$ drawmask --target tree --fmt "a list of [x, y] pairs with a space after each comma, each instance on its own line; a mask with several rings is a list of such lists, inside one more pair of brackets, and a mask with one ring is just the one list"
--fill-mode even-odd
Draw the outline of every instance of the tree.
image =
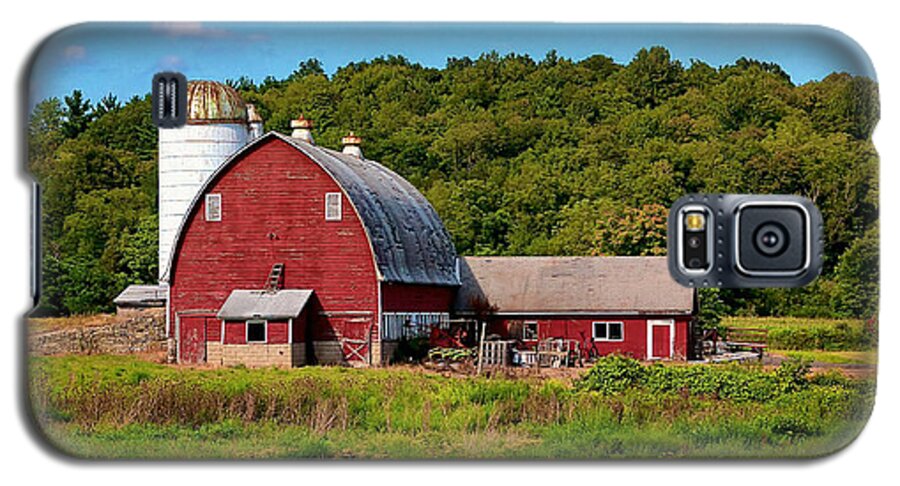
[[111, 93], [109, 93], [100, 100], [94, 107], [93, 116], [99, 118], [110, 112], [120, 109], [122, 106], [117, 97]]
[[879, 235], [878, 226], [873, 226], [860, 238], [856, 239], [839, 259], [834, 275], [837, 291], [835, 306], [838, 313], [854, 317], [869, 318], [875, 316], [878, 309], [879, 287]]
[[65, 138], [63, 131], [63, 126], [65, 115], [64, 109], [58, 98], [50, 98], [38, 103], [33, 109], [28, 123], [27, 138], [29, 169], [40, 175], [41, 171], [46, 170], [41, 164], [51, 158]]
[[640, 108], [652, 108], [658, 106], [666, 100], [683, 92], [683, 67], [679, 61], [673, 61], [668, 50], [658, 45], [649, 49], [643, 48], [639, 50], [632, 61], [622, 72], [623, 80], [636, 105]]
[[637, 208], [623, 206], [605, 211], [597, 225], [595, 253], [601, 255], [643, 256], [648, 255], [664, 255], [666, 251], [666, 240], [668, 207], [658, 204], [648, 204]]
[[70, 96], [64, 96], [65, 106], [63, 112], [64, 120], [61, 127], [63, 132], [66, 137], [71, 139], [76, 137], [87, 129], [89, 123], [93, 120], [94, 116], [91, 105], [90, 100], [84, 99], [82, 91], [75, 89]]
[[722, 290], [718, 288], [702, 288], [697, 290], [698, 307], [697, 314], [697, 321], [702, 329], [720, 329], [721, 319], [731, 313], [731, 310], [722, 297]]
[[311, 58], [299, 62], [297, 69], [292, 72], [287, 81], [292, 81], [301, 79], [311, 75], [324, 75], [325, 73], [324, 69], [320, 61], [315, 58]]

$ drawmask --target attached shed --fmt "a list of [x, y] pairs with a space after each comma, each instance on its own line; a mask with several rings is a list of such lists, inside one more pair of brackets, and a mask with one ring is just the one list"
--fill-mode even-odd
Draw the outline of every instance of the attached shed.
[[166, 305], [167, 295], [167, 290], [164, 286], [158, 285], [133, 284], [129, 286], [118, 295], [113, 301], [116, 306], [116, 314], [126, 316], [148, 313], [159, 313], [164, 311]]
[[488, 332], [503, 338], [518, 340], [525, 349], [547, 339], [561, 339], [576, 342], [584, 358], [617, 353], [641, 359], [686, 359], [689, 354], [695, 302], [695, 292], [676, 283], [670, 278], [665, 257], [466, 257], [461, 260], [461, 287], [454, 304], [456, 315], [477, 317], [488, 322]]

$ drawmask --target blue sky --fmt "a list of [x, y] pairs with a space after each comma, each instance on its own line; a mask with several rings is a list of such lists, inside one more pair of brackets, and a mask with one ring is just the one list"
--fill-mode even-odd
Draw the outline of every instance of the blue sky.
[[48, 96], [60, 97], [80, 88], [93, 102], [110, 92], [122, 100], [149, 92], [152, 74], [165, 70], [181, 71], [190, 79], [224, 80], [245, 75], [259, 82], [269, 74], [281, 79], [294, 70], [300, 60], [317, 57], [329, 74], [347, 63], [395, 53], [426, 66], [443, 67], [448, 57], [477, 56], [486, 51], [527, 54], [539, 60], [552, 48], [562, 56], [578, 60], [594, 54], [606, 54], [621, 64], [629, 62], [640, 48], [658, 45], [666, 46], [675, 58], [687, 65], [695, 58], [717, 67], [743, 57], [779, 63], [797, 84], [820, 79], [834, 71], [876, 77], [870, 60], [856, 43], [837, 32], [812, 26], [707, 25], [663, 24], [656, 25], [586, 24], [456, 24], [224, 23], [98, 23], [76, 25], [50, 36], [36, 51], [28, 81], [29, 107]]

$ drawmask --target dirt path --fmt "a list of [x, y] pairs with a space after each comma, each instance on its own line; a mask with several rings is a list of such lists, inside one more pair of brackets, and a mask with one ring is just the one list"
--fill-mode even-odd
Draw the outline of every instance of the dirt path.
[[[811, 371], [814, 373], [820, 373], [835, 370], [839, 371], [848, 377], [857, 378], [866, 378], [875, 377], [877, 373], [877, 366], [873, 364], [835, 363], [830, 363], [818, 361], [814, 361], [811, 365]], [[788, 358], [778, 354], [768, 354], [764, 357], [763, 364], [767, 366], [777, 367]]]

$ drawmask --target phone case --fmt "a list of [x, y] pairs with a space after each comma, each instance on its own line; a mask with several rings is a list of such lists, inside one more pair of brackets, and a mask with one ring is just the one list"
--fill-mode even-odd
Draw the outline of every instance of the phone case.
[[[29, 71], [28, 167], [36, 183], [36, 305], [28, 320], [28, 387], [34, 425], [56, 450], [86, 458], [381, 458], [386, 459], [805, 458], [834, 453], [854, 439], [867, 421], [874, 401], [878, 316], [878, 159], [871, 136], [880, 114], [876, 78], [869, 59], [850, 38], [821, 27], [758, 25], [97, 23], [74, 26], [54, 34], [37, 50]], [[668, 210], [682, 195], [700, 193], [796, 195], [811, 199], [824, 217], [823, 274], [805, 288], [736, 290], [680, 285], [670, 277], [665, 255]], [[183, 127], [159, 128], [153, 123], [168, 114], [187, 118]]]

